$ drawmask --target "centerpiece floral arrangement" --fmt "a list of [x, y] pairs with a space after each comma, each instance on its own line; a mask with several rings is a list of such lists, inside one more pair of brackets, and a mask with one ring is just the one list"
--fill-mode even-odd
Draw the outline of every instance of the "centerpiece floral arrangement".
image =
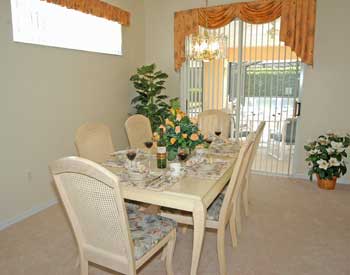
[[159, 130], [154, 134], [156, 141], [161, 136], [159, 135], [160, 129], [163, 129], [163, 137], [165, 140], [167, 145], [168, 159], [171, 160], [175, 159], [179, 148], [187, 149], [191, 151], [195, 149], [195, 147], [204, 142], [204, 137], [200, 132], [196, 123], [192, 120], [180, 109], [179, 100], [175, 99], [170, 101], [171, 107], [169, 111], [169, 116], [165, 120], [165, 125], [160, 125]]
[[333, 133], [329, 133], [325, 135], [321, 135], [318, 139], [307, 144], [304, 147], [308, 155], [306, 159], [308, 163], [310, 180], [312, 180], [312, 176], [316, 174], [318, 182], [319, 188], [330, 189], [334, 189], [336, 183], [336, 179], [346, 174], [347, 170], [345, 160], [348, 156], [346, 150], [350, 144], [350, 138], [349, 134], [343, 136], [337, 135]]

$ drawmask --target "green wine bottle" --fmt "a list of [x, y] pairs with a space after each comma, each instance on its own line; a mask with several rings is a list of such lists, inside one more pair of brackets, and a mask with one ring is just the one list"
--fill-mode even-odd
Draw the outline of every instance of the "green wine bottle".
[[157, 168], [162, 169], [166, 168], [167, 166], [167, 157], [166, 146], [166, 142], [164, 138], [164, 131], [162, 127], [160, 130], [160, 137], [158, 142], [157, 143]]

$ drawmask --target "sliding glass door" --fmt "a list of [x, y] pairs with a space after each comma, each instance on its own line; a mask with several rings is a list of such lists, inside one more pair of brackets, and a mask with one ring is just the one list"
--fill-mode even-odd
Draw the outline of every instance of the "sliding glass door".
[[[190, 116], [194, 117], [204, 110], [214, 109], [223, 110], [229, 113], [232, 119], [231, 128], [231, 137], [244, 140], [250, 132], [255, 131], [261, 121], [266, 121], [266, 127], [259, 148], [258, 154], [253, 169], [263, 172], [288, 175], [292, 172], [292, 159], [294, 154], [297, 120], [300, 110], [299, 95], [302, 73], [301, 64], [294, 53], [279, 40], [280, 20], [265, 24], [254, 25], [246, 23], [239, 20], [235, 20], [225, 27], [211, 31], [222, 33], [227, 37], [227, 58], [208, 62], [193, 61], [189, 60], [184, 63], [181, 72], [181, 99], [182, 105]], [[185, 46], [189, 48], [190, 38]]]

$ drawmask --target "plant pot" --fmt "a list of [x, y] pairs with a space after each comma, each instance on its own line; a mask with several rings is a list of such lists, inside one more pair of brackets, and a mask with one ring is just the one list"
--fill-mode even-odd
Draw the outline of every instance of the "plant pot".
[[336, 185], [337, 177], [333, 177], [333, 179], [322, 179], [318, 176], [320, 175], [316, 175], [317, 179], [317, 183], [319, 187], [319, 188], [327, 190], [334, 190]]

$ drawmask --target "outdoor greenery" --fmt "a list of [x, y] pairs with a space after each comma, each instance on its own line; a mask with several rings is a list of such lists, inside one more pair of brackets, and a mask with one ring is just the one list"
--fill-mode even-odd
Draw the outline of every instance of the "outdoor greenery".
[[178, 99], [172, 99], [171, 102], [171, 106], [170, 110], [169, 115], [165, 120], [165, 125], [161, 125], [159, 128], [158, 133], [155, 134], [155, 140], [159, 140], [160, 137], [159, 132], [161, 127], [164, 131], [163, 139], [165, 139], [167, 146], [168, 157], [170, 161], [171, 160], [175, 159], [178, 151], [179, 146], [181, 148], [192, 150], [199, 144], [203, 143], [204, 139], [198, 128], [196, 124], [192, 122], [188, 116], [184, 112], [180, 110], [180, 105]]
[[[258, 64], [247, 68], [245, 72], [244, 93], [244, 97], [280, 97], [291, 98], [299, 96], [300, 70], [300, 66], [292, 65], [294, 64], [284, 66], [284, 64], [276, 65], [274, 67], [267, 65]], [[237, 67], [230, 69], [232, 70], [231, 83], [231, 90], [236, 91], [238, 90], [238, 82]], [[202, 99], [202, 87], [190, 87], [189, 93], [197, 95], [191, 97], [197, 99]]]
[[132, 81], [138, 95], [132, 99], [131, 103], [134, 105], [137, 114], [141, 114], [149, 118], [151, 123], [152, 130], [155, 131], [164, 121], [169, 115], [170, 106], [165, 100], [169, 97], [161, 93], [164, 89], [165, 80], [169, 77], [167, 74], [161, 71], [156, 71], [156, 67], [155, 63], [150, 65], [145, 65], [137, 69], [137, 73], [130, 77], [130, 81]]
[[337, 178], [345, 174], [347, 171], [345, 160], [347, 157], [346, 148], [348, 148], [350, 144], [350, 135], [340, 136], [333, 133], [329, 133], [321, 136], [315, 141], [313, 141], [305, 145], [304, 147], [308, 155], [306, 159], [308, 163], [310, 180], [312, 179], [313, 174], [317, 174], [322, 179], [332, 179], [335, 177]]
[[[245, 83], [245, 97], [258, 97], [262, 96], [281, 97], [294, 97], [294, 93], [297, 98], [298, 94], [299, 76], [300, 74], [297, 68], [290, 67], [285, 69], [283, 68], [277, 69], [279, 68], [258, 68], [252, 67], [247, 70], [246, 74]], [[294, 92], [296, 89], [297, 93]]]

